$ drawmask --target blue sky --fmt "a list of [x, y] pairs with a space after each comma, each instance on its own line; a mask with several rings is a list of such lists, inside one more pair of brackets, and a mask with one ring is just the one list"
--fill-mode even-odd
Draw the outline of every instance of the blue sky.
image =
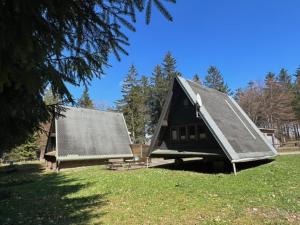
[[[89, 89], [91, 98], [96, 102], [105, 102], [110, 105], [121, 96], [121, 84], [131, 64], [135, 64], [140, 75], [144, 74], [150, 76], [154, 66], [160, 63], [167, 51], [171, 52], [177, 61], [177, 69], [187, 78], [191, 78], [196, 72], [203, 78], [206, 74], [207, 68], [211, 65], [218, 66], [229, 86], [233, 91], [237, 88], [246, 86], [249, 80], [263, 80], [266, 73], [272, 71], [277, 73], [283, 66], [292, 74], [300, 64], [300, 19], [299, 14], [300, 0], [177, 0], [176, 4], [165, 4], [174, 18], [174, 22], [168, 22], [154, 7], [150, 26], [145, 25], [145, 15], [139, 15], [139, 21], [135, 24], [137, 32], [126, 32], [130, 39], [130, 46], [126, 48], [130, 56], [122, 56], [122, 60], [118, 62], [113, 55], [110, 60], [111, 68], [107, 68], [102, 79], [93, 80]], [[69, 87], [75, 98], [79, 98], [82, 92], [82, 88]]]

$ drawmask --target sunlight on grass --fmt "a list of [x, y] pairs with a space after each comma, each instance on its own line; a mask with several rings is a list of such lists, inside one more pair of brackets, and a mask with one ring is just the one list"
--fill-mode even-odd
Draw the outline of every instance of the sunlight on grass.
[[161, 169], [145, 169], [126, 171], [110, 171], [100, 166], [73, 169], [59, 172], [41, 172], [39, 164], [20, 166], [18, 172], [7, 174], [0, 170], [0, 193], [9, 193], [7, 197], [0, 200], [0, 224], [112, 224], [300, 224], [300, 156], [283, 156], [270, 163], [249, 169], [240, 171], [236, 177], [231, 174], [207, 174], [185, 171]]

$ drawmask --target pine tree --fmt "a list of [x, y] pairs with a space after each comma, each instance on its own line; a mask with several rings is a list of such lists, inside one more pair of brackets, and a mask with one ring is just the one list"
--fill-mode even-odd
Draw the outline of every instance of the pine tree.
[[279, 83], [285, 87], [285, 88], [290, 89], [292, 88], [292, 78], [291, 76], [286, 69], [282, 68], [279, 73], [277, 79]]
[[139, 94], [139, 100], [140, 98], [138, 109], [139, 109], [140, 121], [138, 125], [140, 128], [140, 134], [138, 139], [139, 143], [146, 143], [147, 139], [148, 134], [149, 136], [150, 116], [150, 112], [149, 107], [150, 107], [149, 103], [150, 97], [150, 87], [149, 80], [146, 76], [142, 76], [139, 82], [140, 91]]
[[151, 135], [154, 131], [155, 127], [158, 122], [161, 112], [167, 96], [170, 85], [173, 80], [175, 76], [181, 76], [181, 73], [176, 70], [176, 60], [169, 51], [168, 51], [163, 60], [162, 65], [157, 65], [154, 69], [152, 73], [151, 80], [151, 92], [150, 90], [151, 99], [149, 102], [149, 109], [151, 118], [149, 126], [149, 132]]
[[157, 65], [152, 73], [151, 82], [151, 86], [150, 95], [151, 97], [149, 101], [149, 105], [151, 121], [149, 127], [149, 132], [151, 135], [154, 131], [155, 127], [158, 122], [161, 112], [168, 90], [168, 84], [169, 84], [164, 74], [161, 66]]
[[163, 60], [163, 61], [162, 65], [164, 76], [167, 81], [171, 81], [178, 73], [176, 70], [176, 59], [172, 56], [173, 55], [169, 52], [168, 51]]
[[[74, 100], [68, 88], [71, 85], [77, 86], [81, 84], [88, 84], [92, 79], [101, 77], [108, 62], [111, 52], [120, 60], [120, 54], [128, 54], [125, 48], [129, 43], [127, 35], [128, 31], [135, 31], [134, 24], [137, 20], [137, 14], [145, 11], [147, 25], [150, 21], [152, 5], [156, 7], [166, 19], [172, 21], [172, 17], [166, 8], [162, 0], [146, 0], [82, 1], [44, 1], [24, 2], [4, 0], [0, 4], [1, 23], [0, 28], [1, 39], [0, 58], [0, 92], [1, 112], [0, 127], [7, 132], [0, 132], [0, 155], [4, 150], [8, 150], [23, 142], [31, 135], [40, 128], [40, 123], [47, 122], [51, 116], [54, 108], [45, 104], [43, 97], [46, 87], [51, 84], [54, 95], [74, 104]], [[175, 4], [175, 0], [167, 2]]]
[[146, 114], [147, 110], [146, 106], [147, 96], [147, 82], [144, 76], [140, 82], [138, 79], [138, 73], [134, 65], [132, 65], [129, 70], [123, 83], [121, 93], [122, 91], [122, 99], [117, 101], [116, 102], [117, 110], [123, 112], [127, 125], [128, 129], [131, 134], [131, 137], [134, 143], [144, 143], [145, 141], [146, 125], [147, 121]]
[[192, 79], [193, 81], [201, 85], [202, 83], [202, 82], [199, 75], [197, 74], [195, 74]]
[[88, 90], [89, 89], [85, 88], [82, 95], [78, 101], [78, 106], [84, 108], [94, 109], [95, 108], [93, 102], [90, 97], [88, 91]]
[[210, 66], [208, 69], [207, 74], [205, 77], [204, 85], [210, 88], [216, 89], [217, 90], [221, 92], [222, 92], [229, 94], [230, 92], [230, 90], [227, 84], [224, 83], [224, 80], [222, 75], [218, 69], [214, 66]]
[[28, 138], [28, 139], [25, 143], [18, 146], [14, 148], [9, 152], [5, 154], [4, 154], [3, 158], [6, 160], [20, 161], [23, 160], [32, 160], [37, 158], [37, 157], [36, 151], [38, 150], [37, 139], [37, 134], [35, 134]]

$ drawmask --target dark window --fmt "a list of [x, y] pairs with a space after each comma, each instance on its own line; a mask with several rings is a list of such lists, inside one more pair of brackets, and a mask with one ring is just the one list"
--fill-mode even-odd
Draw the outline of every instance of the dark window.
[[199, 133], [199, 139], [201, 140], [202, 139], [206, 139], [207, 138], [207, 134], [203, 132], [204, 133]]
[[208, 138], [207, 137], [207, 133], [205, 127], [202, 125], [198, 125], [197, 130], [198, 128], [198, 139], [201, 140]]
[[174, 141], [178, 140], [177, 128], [176, 130], [176, 128], [172, 128], [171, 131], [171, 137], [172, 141]]
[[192, 125], [188, 127], [189, 133], [189, 139], [191, 140], [195, 140], [196, 138], [196, 131], [195, 126]]
[[186, 141], [186, 127], [180, 127], [180, 133], [179, 131], [180, 135], [180, 140], [184, 141], [185, 139]]

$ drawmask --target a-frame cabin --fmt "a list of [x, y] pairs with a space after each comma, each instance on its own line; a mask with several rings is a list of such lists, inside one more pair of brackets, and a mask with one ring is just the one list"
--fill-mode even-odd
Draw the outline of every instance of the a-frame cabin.
[[213, 89], [207, 88], [199, 84], [181, 77], [176, 77], [171, 84], [168, 95], [157, 126], [150, 145], [150, 157], [176, 158], [195, 157], [211, 158], [209, 159], [222, 158], [227, 159], [232, 163], [234, 171], [236, 174], [235, 163], [265, 159], [274, 157], [278, 154], [274, 148], [265, 138], [256, 126], [235, 101], [232, 97]]
[[44, 154], [44, 158], [52, 163], [55, 163], [57, 168], [72, 167], [83, 165], [87, 165], [98, 164], [109, 159], [119, 159], [132, 158], [133, 156], [130, 146], [131, 142], [123, 114], [116, 112], [101, 111], [93, 109], [89, 109], [70, 107], [64, 106], [64, 111], [60, 113], [63, 115], [53, 120], [51, 126], [47, 144]]

